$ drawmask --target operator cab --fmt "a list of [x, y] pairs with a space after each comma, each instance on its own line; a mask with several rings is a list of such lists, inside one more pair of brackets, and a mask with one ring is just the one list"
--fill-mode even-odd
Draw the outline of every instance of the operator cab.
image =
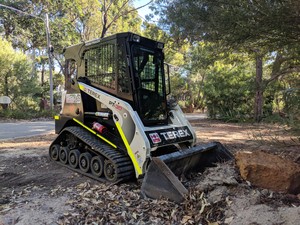
[[[66, 89], [70, 92], [73, 82], [71, 77], [75, 78], [79, 81], [85, 83], [119, 98], [129, 103], [139, 115], [142, 121], [145, 126], [151, 126], [167, 124], [168, 117], [167, 112], [166, 88], [165, 84], [163, 43], [151, 40], [132, 33], [126, 32], [117, 34], [101, 39], [97, 39], [76, 45], [68, 47], [65, 52], [66, 64]], [[82, 98], [86, 98], [83, 102], [83, 110], [86, 112], [96, 112], [99, 108], [98, 103], [91, 97], [82, 92]], [[67, 68], [75, 64], [78, 69], [74, 70], [76, 74], [69, 72]]]

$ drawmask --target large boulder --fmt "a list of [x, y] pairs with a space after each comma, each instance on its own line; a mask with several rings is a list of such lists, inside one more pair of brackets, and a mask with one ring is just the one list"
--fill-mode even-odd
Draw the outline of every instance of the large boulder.
[[235, 154], [236, 163], [240, 171], [242, 178], [248, 181], [253, 185], [264, 188], [279, 192], [284, 192], [294, 194], [300, 194], [300, 165], [289, 160], [281, 158], [281, 157], [260, 151], [248, 152], [244, 151], [240, 151]]

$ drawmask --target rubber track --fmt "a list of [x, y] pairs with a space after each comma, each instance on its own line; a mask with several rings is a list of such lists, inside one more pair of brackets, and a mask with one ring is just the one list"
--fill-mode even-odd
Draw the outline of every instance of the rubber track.
[[[71, 133], [92, 149], [94, 154], [97, 153], [112, 161], [116, 165], [117, 179], [115, 183], [119, 183], [119, 182], [128, 180], [132, 178], [134, 174], [134, 169], [131, 161], [128, 155], [124, 155], [126, 154], [102, 142], [98, 137], [94, 136], [83, 128], [74, 126], [72, 126], [64, 129], [59, 135], [53, 142], [50, 147], [55, 144], [60, 144], [60, 141], [63, 141], [63, 136], [66, 132]], [[96, 180], [103, 182], [110, 182], [104, 178], [94, 176], [92, 173], [86, 173], [82, 171], [78, 168], [74, 169], [67, 164], [63, 164], [58, 160], [56, 162], [72, 170], [80, 173]]]

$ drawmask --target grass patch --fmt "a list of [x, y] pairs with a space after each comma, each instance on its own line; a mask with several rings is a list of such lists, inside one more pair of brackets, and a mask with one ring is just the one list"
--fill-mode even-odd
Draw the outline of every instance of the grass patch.
[[27, 119], [45, 118], [53, 118], [58, 112], [55, 110], [40, 111], [30, 110], [13, 110], [7, 109], [9, 110], [1, 110], [0, 113], [0, 118], [3, 119], [22, 119], [29, 120]]

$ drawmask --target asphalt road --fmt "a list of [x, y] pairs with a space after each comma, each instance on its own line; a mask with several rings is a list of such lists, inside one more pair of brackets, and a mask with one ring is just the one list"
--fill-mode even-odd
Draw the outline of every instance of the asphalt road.
[[[52, 132], [54, 132], [54, 120], [52, 121], [46, 121], [24, 122], [16, 122], [4, 123], [0, 123], [0, 140], [12, 139], [16, 138], [29, 137], [45, 134]], [[191, 121], [193, 120], [206, 118], [206, 114], [194, 113], [187, 113], [189, 114], [185, 114], [186, 118]]]
[[11, 139], [25, 137], [38, 136], [36, 135], [46, 134], [54, 131], [54, 120], [52, 121], [44, 121], [26, 122], [22, 122], [0, 123], [0, 140]]
[[207, 117], [208, 116], [204, 113], [185, 113], [185, 117], [190, 121], [200, 119], [206, 119]]

